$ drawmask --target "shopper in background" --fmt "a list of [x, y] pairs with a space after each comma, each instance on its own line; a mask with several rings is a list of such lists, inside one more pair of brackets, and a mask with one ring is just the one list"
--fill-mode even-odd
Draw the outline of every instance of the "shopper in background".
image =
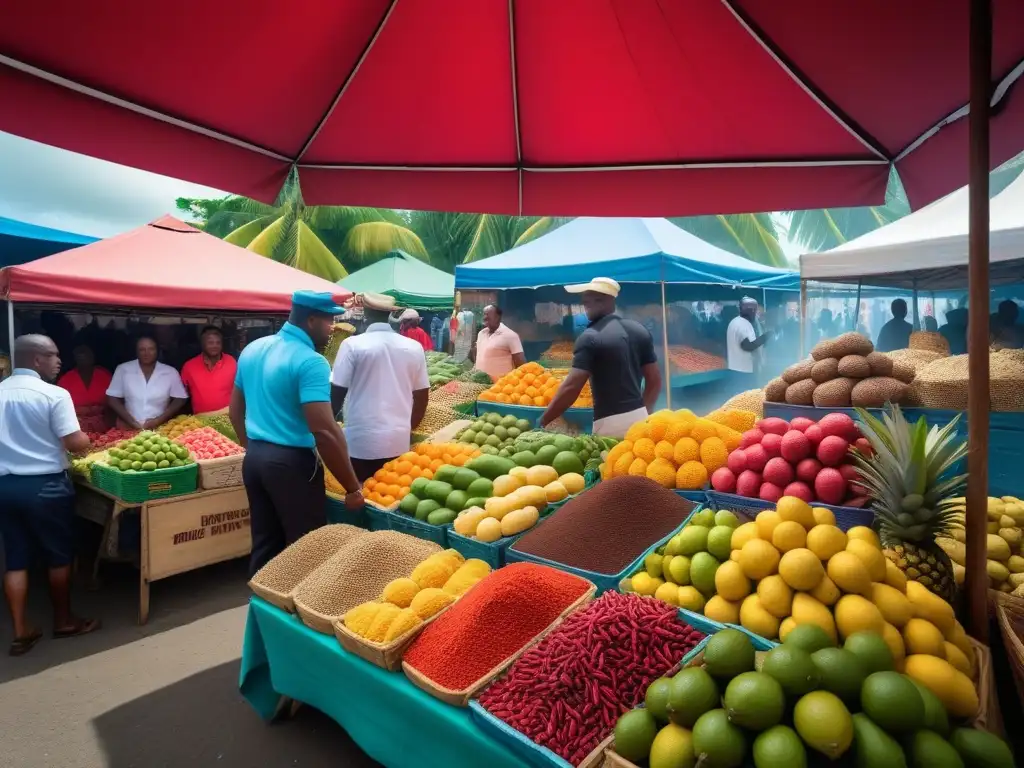
[[64, 638], [88, 633], [100, 628], [99, 620], [75, 618], [70, 609], [70, 583], [74, 546], [75, 494], [68, 472], [67, 453], [84, 454], [90, 447], [89, 438], [81, 431], [69, 392], [50, 383], [57, 378], [60, 368], [59, 352], [50, 337], [29, 334], [15, 340], [13, 374], [0, 384], [0, 536], [3, 540], [6, 569], [2, 583], [15, 630], [9, 652], [13, 657], [28, 653], [41, 637], [41, 632], [28, 624], [26, 613], [29, 568], [34, 550], [42, 554], [49, 569], [49, 586], [54, 615], [53, 637]]
[[756, 368], [755, 361], [761, 348], [771, 336], [771, 331], [766, 331], [758, 335], [755, 329], [758, 307], [758, 303], [753, 298], [745, 297], [740, 300], [739, 314], [730, 321], [726, 329], [727, 364], [730, 373], [730, 392], [734, 394], [756, 388]]
[[222, 330], [215, 326], [206, 326], [200, 336], [202, 350], [201, 354], [187, 361], [181, 369], [181, 379], [191, 399], [193, 412], [197, 414], [223, 412], [228, 408], [237, 371], [237, 363], [234, 357], [224, 353], [224, 342]]
[[906, 301], [902, 299], [895, 299], [891, 304], [892, 319], [883, 325], [876, 342], [875, 349], [880, 352], [888, 352], [909, 347], [910, 336], [914, 329], [912, 324], [905, 319], [908, 313], [908, 307]]
[[151, 336], [143, 335], [136, 340], [136, 359], [118, 365], [106, 393], [108, 404], [123, 425], [131, 429], [155, 429], [180, 413], [189, 396], [176, 369], [157, 360], [158, 352], [156, 341]]
[[75, 367], [60, 377], [56, 384], [69, 392], [72, 402], [76, 408], [92, 406], [106, 406], [106, 392], [112, 381], [111, 373], [104, 368], [96, 365], [92, 347], [80, 343], [73, 349], [73, 355]]
[[580, 295], [590, 324], [575, 343], [571, 369], [540, 419], [541, 428], [560, 417], [575, 401], [589, 379], [593, 393], [594, 409], [593, 434], [622, 438], [631, 425], [645, 419], [653, 410], [661, 390], [662, 379], [651, 333], [637, 322], [621, 318], [616, 312], [616, 299], [620, 291], [619, 283], [609, 278], [599, 277], [586, 284], [565, 286], [568, 292]]
[[336, 415], [344, 412], [344, 429], [356, 475], [361, 482], [370, 477], [387, 462], [410, 449], [410, 432], [424, 417], [429, 395], [429, 382], [423, 349], [417, 341], [395, 332], [387, 321], [395, 303], [391, 296], [368, 293], [361, 296], [365, 317], [370, 323], [364, 333], [343, 341], [335, 360], [331, 381], [332, 410]]
[[412, 340], [416, 342], [422, 347], [423, 351], [432, 351], [434, 347], [430, 337], [420, 326], [421, 319], [419, 314], [415, 309], [409, 308], [404, 311], [400, 317], [400, 326], [399, 333], [404, 337]]
[[483, 327], [477, 336], [476, 343], [470, 354], [476, 368], [487, 374], [494, 381], [522, 365], [526, 362], [520, 337], [502, 322], [502, 308], [489, 304], [483, 311]]
[[326, 498], [323, 463], [347, 490], [345, 505], [352, 510], [362, 508], [363, 501], [344, 437], [331, 409], [330, 365], [316, 350], [324, 347], [332, 334], [334, 317], [345, 313], [328, 292], [295, 291], [288, 320], [277, 334], [261, 338], [247, 345], [240, 355], [228, 415], [246, 453], [243, 465], [243, 481], [249, 502], [252, 549], [249, 568], [251, 576], [294, 541], [326, 523]]

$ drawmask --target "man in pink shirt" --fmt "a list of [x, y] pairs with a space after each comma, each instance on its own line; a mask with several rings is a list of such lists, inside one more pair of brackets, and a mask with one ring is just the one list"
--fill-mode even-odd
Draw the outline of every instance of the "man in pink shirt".
[[518, 335], [502, 322], [502, 310], [493, 304], [484, 308], [483, 318], [484, 326], [478, 335], [474, 350], [471, 351], [476, 368], [487, 374], [494, 381], [522, 365], [526, 362], [521, 341]]

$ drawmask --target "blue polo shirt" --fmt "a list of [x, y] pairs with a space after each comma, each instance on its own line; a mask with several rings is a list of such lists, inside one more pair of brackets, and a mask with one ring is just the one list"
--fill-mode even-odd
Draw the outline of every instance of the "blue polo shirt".
[[303, 415], [302, 406], [307, 403], [330, 402], [330, 367], [326, 359], [315, 351], [312, 341], [306, 332], [287, 321], [276, 335], [261, 338], [245, 347], [238, 359], [235, 384], [244, 395], [246, 406], [245, 426], [248, 438], [290, 447], [313, 448], [316, 444]]

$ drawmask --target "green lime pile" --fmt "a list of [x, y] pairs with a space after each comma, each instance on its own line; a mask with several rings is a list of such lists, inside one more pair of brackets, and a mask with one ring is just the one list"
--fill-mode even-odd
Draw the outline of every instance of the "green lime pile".
[[[715, 511], [709, 508], [695, 513], [681, 530], [666, 543], [645, 558], [644, 567], [623, 584], [624, 589], [656, 598], [697, 613], [705, 613], [707, 604], [713, 600], [718, 591], [716, 581], [721, 564], [729, 562], [732, 532], [741, 523], [731, 510]], [[738, 568], [738, 564], [732, 563], [726, 570]], [[728, 587], [730, 582], [726, 579], [723, 583]]]
[[508, 457], [516, 439], [523, 433], [530, 431], [532, 425], [526, 419], [519, 419], [511, 415], [504, 416], [492, 412], [483, 414], [474, 422], [456, 435], [457, 442], [477, 445], [483, 453]]
[[494, 494], [492, 481], [471, 468], [449, 465], [441, 465], [431, 480], [421, 477], [412, 482], [409, 493], [401, 500], [397, 511], [433, 525], [446, 525], [454, 521], [460, 511], [474, 506], [483, 507], [487, 499]]
[[616, 724], [614, 750], [637, 765], [645, 762], [651, 768], [739, 768], [748, 764], [760, 768], [800, 768], [823, 761], [843, 760], [856, 768], [927, 766], [931, 768], [1012, 768], [1015, 764], [1008, 745], [992, 733], [952, 723], [939, 699], [928, 689], [895, 670], [895, 663], [882, 637], [869, 632], [855, 633], [839, 649], [819, 626], [804, 623], [791, 630], [783, 644], [764, 654], [757, 653], [748, 635], [736, 629], [724, 629], [708, 638], [699, 664], [686, 667], [671, 678], [661, 678], [648, 686], [644, 707], [625, 713]]
[[141, 432], [136, 437], [119, 443], [108, 451], [108, 465], [113, 469], [124, 472], [145, 472], [174, 467], [179, 467], [195, 463], [185, 447], [174, 442], [168, 438], [153, 432]]

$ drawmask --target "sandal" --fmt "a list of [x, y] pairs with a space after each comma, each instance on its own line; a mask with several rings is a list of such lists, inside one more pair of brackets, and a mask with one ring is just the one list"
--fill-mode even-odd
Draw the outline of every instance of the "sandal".
[[54, 630], [53, 635], [53, 639], [59, 639], [75, 637], [91, 633], [101, 628], [101, 622], [97, 619], [76, 619], [69, 629]]
[[13, 657], [25, 655], [33, 648], [42, 637], [42, 632], [35, 630], [28, 635], [20, 638], [13, 639], [10, 645], [9, 651], [9, 655]]

